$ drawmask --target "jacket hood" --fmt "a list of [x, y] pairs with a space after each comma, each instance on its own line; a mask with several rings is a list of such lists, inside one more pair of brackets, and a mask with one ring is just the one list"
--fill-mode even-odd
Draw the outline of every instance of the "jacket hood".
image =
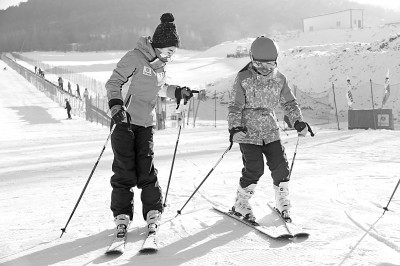
[[151, 44], [151, 37], [149, 36], [143, 36], [139, 38], [136, 49], [137, 49], [142, 52], [149, 61], [150, 61], [156, 57], [156, 53], [155, 53], [154, 49]]

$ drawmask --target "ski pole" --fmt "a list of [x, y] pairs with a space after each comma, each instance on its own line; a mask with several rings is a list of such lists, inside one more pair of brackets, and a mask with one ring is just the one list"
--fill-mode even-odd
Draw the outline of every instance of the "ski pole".
[[[179, 121], [180, 117], [178, 120], [179, 124], [179, 129], [178, 136], [176, 142], [173, 158], [170, 171], [169, 179], [168, 181], [166, 193], [163, 205], [165, 207], [167, 206], [166, 203], [167, 198], [170, 184], [171, 178], [175, 160], [177, 148], [179, 140], [181, 130], [183, 121]], [[177, 103], [177, 113], [181, 113], [183, 112], [183, 108], [182, 106], [186, 105], [185, 101], [184, 99], [180, 99], [180, 103]], [[202, 93], [199, 91], [195, 90], [191, 90], [192, 93]]]
[[[61, 232], [60, 238], [62, 237], [65, 232], [66, 234], [66, 229], [80, 202], [86, 189], [101, 158], [103, 154], [111, 136], [116, 126], [116, 124], [115, 123], [112, 127], [99, 156], [95, 164], [83, 189], [80, 195], [66, 224], [64, 228], [61, 229], [62, 233]], [[129, 106], [131, 98], [131, 95], [130, 95], [125, 105], [127, 107]]]
[[233, 142], [231, 142], [230, 145], [225, 151], [217, 162], [214, 166], [209, 172], [200, 184], [195, 190], [186, 202], [181, 209], [177, 211], [177, 215], [174, 217], [176, 217], [181, 214], [181, 212], [194, 195], [199, 189], [210, 175], [223, 158], [226, 153], [230, 150], [233, 144]]
[[[294, 153], [291, 165], [289, 172], [289, 174], [288, 178], [290, 179], [293, 168], [294, 163], [297, 152], [298, 145], [300, 136], [300, 134], [298, 134], [297, 140]], [[315, 134], [313, 132], [309, 125], [307, 123], [308, 131], [313, 138]]]
[[282, 127], [279, 123], [279, 119], [277, 119], [277, 123], [282, 132], [283, 132], [287, 135], [285, 136], [289, 136], [289, 135]]
[[163, 206], [165, 207], [167, 206], [166, 203], [167, 198], [170, 184], [172, 174], [175, 160], [176, 153], [179, 140], [181, 129], [182, 126], [180, 125], [179, 127], [178, 136], [176, 141], [175, 148], [172, 161], [168, 183], [166, 191], [166, 193]]
[[386, 207], [383, 207], [384, 211], [382, 215], [384, 215], [387, 210], [388, 212], [388, 207], [398, 187], [400, 183], [400, 178], [389, 200]]
[[298, 135], [296, 144], [294, 153], [291, 165], [289, 172], [289, 174], [288, 179], [290, 180], [291, 175], [293, 168], [294, 163], [297, 152], [297, 149], [299, 141], [300, 136]]

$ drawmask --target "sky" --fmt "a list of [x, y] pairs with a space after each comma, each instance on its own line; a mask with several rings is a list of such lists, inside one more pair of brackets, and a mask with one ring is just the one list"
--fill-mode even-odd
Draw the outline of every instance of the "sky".
[[[213, 123], [212, 116], [198, 119], [195, 128], [192, 123], [183, 128], [180, 134], [166, 208], [163, 214], [159, 232], [160, 249], [157, 254], [144, 256], [137, 253], [147, 232], [141, 214], [140, 191], [134, 188], [135, 202], [134, 217], [129, 230], [125, 253], [119, 257], [103, 255], [116, 230], [110, 208], [110, 175], [113, 156], [109, 142], [64, 236], [60, 238], [61, 230], [65, 225], [109, 134], [109, 129], [85, 120], [73, 112], [73, 119], [68, 121], [66, 111], [0, 60], [0, 121], [3, 129], [0, 135], [0, 209], [4, 215], [0, 216], [0, 264], [6, 266], [73, 265], [230, 265], [308, 265], [336, 265], [341, 266], [400, 265], [400, 241], [398, 225], [400, 218], [400, 191], [396, 192], [389, 206], [390, 211], [383, 213], [399, 179], [400, 130], [347, 130], [347, 120], [340, 119], [340, 131], [334, 118], [322, 123], [309, 116], [304, 117], [315, 133], [315, 137], [298, 138], [294, 130], [281, 132], [282, 141], [289, 161], [293, 166], [290, 184], [293, 220], [300, 230], [310, 234], [310, 238], [285, 241], [271, 239], [213, 210], [213, 205], [228, 210], [234, 201], [242, 167], [242, 158], [237, 144], [215, 165], [229, 146], [226, 116]], [[360, 76], [355, 71], [372, 72], [372, 62], [376, 65], [376, 76], [384, 79], [387, 69], [383, 62], [398, 65], [399, 52], [389, 44], [386, 53], [373, 50], [380, 44], [360, 46], [360, 40], [379, 33], [390, 35], [381, 28], [355, 31], [354, 35], [344, 31], [316, 32], [302, 35], [289, 43], [281, 41], [283, 47], [298, 47], [289, 60], [283, 58], [282, 66], [297, 58], [302, 62], [288, 70], [288, 76], [312, 79], [329, 74], [344, 81], [348, 73], [354, 83]], [[208, 82], [219, 79], [221, 75], [240, 70], [248, 59], [226, 59], [226, 53], [235, 48], [238, 42], [233, 41], [201, 53], [180, 58], [167, 72], [174, 75], [179, 84], [188, 84], [202, 76]], [[169, 128], [154, 132], [155, 161], [160, 185], [165, 193], [178, 134], [174, 121], [169, 120]], [[251, 201], [256, 218], [264, 227], [282, 229], [282, 224], [266, 204], [274, 199], [272, 181], [267, 166], [266, 171], [260, 180]], [[54, 53], [58, 63], [62, 58], [70, 65], [72, 53]], [[212, 173], [183, 209], [184, 204], [212, 169]], [[86, 66], [85, 56], [96, 56], [99, 61], [103, 53], [79, 53]], [[400, 91], [393, 85], [391, 99]], [[226, 110], [226, 105], [218, 105], [217, 111]], [[322, 62], [332, 60], [330, 69]], [[333, 41], [328, 45], [318, 45], [322, 41]], [[336, 101], [345, 101], [343, 93]], [[393, 81], [396, 72], [393, 66]], [[309, 72], [305, 68], [317, 69]], [[110, 72], [100, 74], [109, 76]], [[181, 215], [175, 216], [180, 209]]]

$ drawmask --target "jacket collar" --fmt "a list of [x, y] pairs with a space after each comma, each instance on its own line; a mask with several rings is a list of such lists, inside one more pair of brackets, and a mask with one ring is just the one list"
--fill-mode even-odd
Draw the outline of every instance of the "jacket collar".
[[144, 36], [139, 38], [136, 49], [140, 51], [144, 56], [154, 70], [162, 68], [167, 64], [161, 60], [157, 55], [157, 53], [151, 44], [151, 37], [149, 36]]

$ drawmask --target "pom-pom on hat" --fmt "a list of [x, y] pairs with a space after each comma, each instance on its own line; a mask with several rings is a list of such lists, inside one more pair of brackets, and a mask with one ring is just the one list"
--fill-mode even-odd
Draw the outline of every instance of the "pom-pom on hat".
[[261, 36], [256, 38], [251, 45], [250, 52], [250, 53], [252, 60], [259, 61], [265, 61], [263, 62], [272, 61], [276, 61], [278, 57], [279, 51], [278, 45], [271, 39], [264, 36]]
[[174, 18], [172, 14], [170, 13], [165, 13], [160, 18], [161, 22], [157, 27], [153, 35], [152, 42], [152, 46], [155, 48], [162, 48], [169, 47], [173, 46], [178, 48], [180, 45], [180, 39], [176, 29], [176, 27], [174, 23]]

